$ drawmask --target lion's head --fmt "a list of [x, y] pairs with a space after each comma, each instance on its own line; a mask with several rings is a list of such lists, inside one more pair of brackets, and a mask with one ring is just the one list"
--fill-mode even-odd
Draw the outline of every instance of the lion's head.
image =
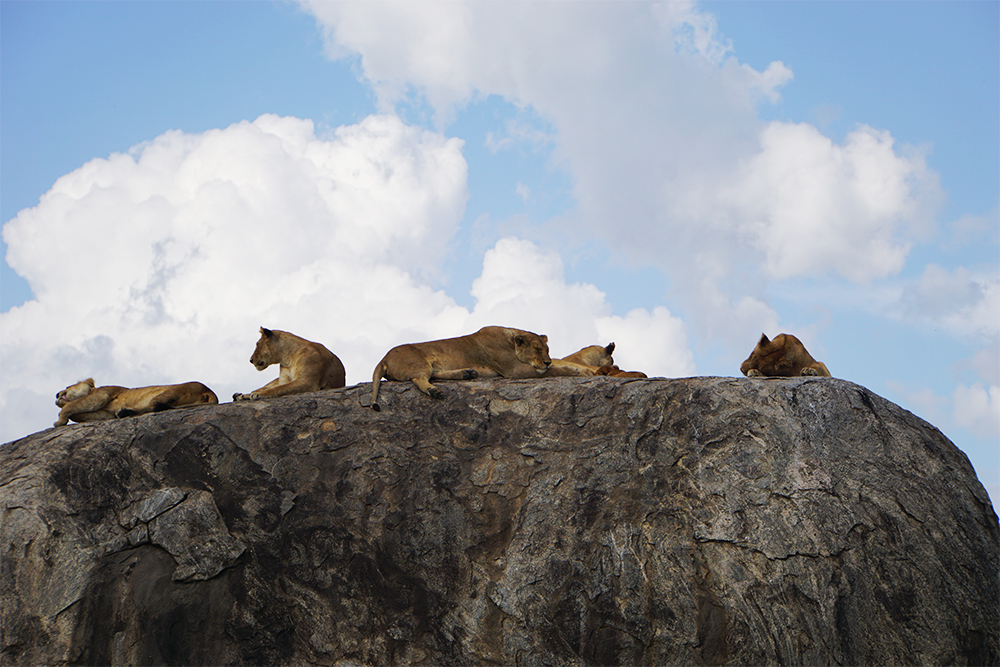
[[773, 345], [766, 335], [762, 333], [760, 339], [748, 358], [740, 365], [740, 370], [743, 375], [747, 375], [752, 370], [758, 370], [763, 366], [773, 366], [777, 359], [771, 359], [770, 357], [780, 356], [782, 350]]
[[61, 408], [73, 401], [88, 395], [95, 389], [95, 383], [93, 379], [89, 378], [70, 386], [56, 394], [56, 399], [55, 404]]
[[595, 345], [589, 346], [572, 355], [574, 361], [591, 366], [599, 367], [613, 365], [614, 361], [612, 355], [616, 344], [612, 342], [605, 346]]
[[544, 373], [551, 364], [551, 360], [547, 343], [547, 336], [534, 334], [529, 332], [523, 332], [515, 335], [513, 339], [515, 355], [520, 362], [531, 365], [539, 374]]
[[260, 326], [261, 336], [250, 359], [250, 363], [253, 364], [258, 371], [262, 371], [277, 361], [275, 351], [271, 348], [275, 340], [275, 332]]

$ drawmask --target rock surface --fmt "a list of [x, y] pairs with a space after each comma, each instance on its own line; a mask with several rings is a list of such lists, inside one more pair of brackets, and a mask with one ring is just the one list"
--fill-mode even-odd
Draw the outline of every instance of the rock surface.
[[44, 431], [0, 448], [3, 664], [587, 665], [774, 664], [998, 664], [1000, 550], [997, 517], [967, 458], [934, 427], [861, 387], [842, 380], [713, 378], [628, 380], [601, 377], [442, 383], [445, 400], [433, 401], [406, 383], [385, 383], [381, 414], [365, 408], [371, 385], [265, 401], [202, 407]]

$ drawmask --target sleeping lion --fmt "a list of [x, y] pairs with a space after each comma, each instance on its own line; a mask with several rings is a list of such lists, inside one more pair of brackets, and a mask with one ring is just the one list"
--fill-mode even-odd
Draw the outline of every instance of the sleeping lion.
[[547, 337], [517, 329], [495, 326], [487, 326], [472, 334], [448, 339], [400, 345], [391, 349], [374, 369], [371, 408], [376, 411], [380, 410], [378, 399], [381, 378], [397, 381], [411, 381], [424, 393], [433, 398], [440, 399], [444, 393], [432, 384], [431, 380], [467, 380], [479, 377], [534, 378], [542, 376], [552, 363], [547, 346]]
[[70, 419], [77, 422], [88, 422], [120, 418], [181, 407], [200, 405], [218, 404], [218, 398], [211, 389], [199, 382], [132, 388], [110, 385], [95, 388], [94, 379], [90, 378], [70, 386], [56, 394], [56, 405], [62, 409], [54, 426], [65, 426]]
[[812, 357], [798, 338], [789, 334], [780, 334], [770, 341], [764, 333], [750, 355], [741, 365], [740, 369], [743, 374], [749, 377], [758, 377], [831, 376], [826, 366]]

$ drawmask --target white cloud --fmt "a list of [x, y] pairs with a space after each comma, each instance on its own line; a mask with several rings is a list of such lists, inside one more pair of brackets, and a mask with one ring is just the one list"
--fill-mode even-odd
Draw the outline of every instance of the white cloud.
[[995, 385], [987, 386], [977, 383], [970, 386], [964, 385], [957, 386], [953, 395], [955, 420], [961, 426], [979, 437], [1000, 441], [1000, 386]]
[[905, 287], [900, 298], [903, 315], [910, 319], [943, 327], [956, 337], [995, 341], [1000, 337], [1000, 277], [995, 273], [975, 274], [962, 266], [950, 271], [935, 264], [928, 264], [919, 280]]
[[40, 414], [9, 410], [23, 391], [46, 396], [83, 377], [94, 376], [98, 383], [137, 386], [199, 379], [223, 396], [265, 384], [272, 372], [257, 374], [248, 362], [260, 325], [288, 330], [328, 345], [345, 361], [352, 381], [364, 380], [388, 341], [408, 329], [451, 332], [468, 314], [449, 297], [427, 286], [461, 218], [467, 194], [462, 142], [402, 124], [395, 116], [372, 116], [356, 125], [340, 128], [327, 139], [316, 137], [311, 121], [266, 116], [193, 136], [171, 131], [125, 154], [96, 159], [58, 180], [36, 207], [21, 211], [3, 230], [10, 265], [29, 280], [38, 298], [0, 315], [4, 380], [1, 392], [4, 440], [52, 422], [56, 410], [49, 400]]
[[599, 341], [614, 341], [616, 345], [614, 356], [616, 364], [623, 370], [639, 370], [650, 376], [673, 377], [687, 377], [695, 375], [695, 364], [693, 355], [688, 346], [686, 327], [680, 319], [672, 315], [666, 307], [658, 306], [651, 311], [640, 309], [629, 311], [624, 317], [610, 316], [599, 318], [596, 322]]
[[509, 237], [500, 240], [485, 256], [482, 275], [473, 283], [472, 294], [476, 300], [470, 329], [507, 322], [521, 322], [519, 326], [549, 336], [550, 350], [555, 357], [563, 357], [587, 345], [616, 343], [615, 360], [623, 368], [643, 371], [650, 375], [667, 376], [684, 376], [694, 373], [693, 355], [689, 350], [685, 324], [661, 305], [650, 310], [640, 308], [632, 310], [623, 317], [614, 315], [604, 293], [591, 284], [566, 284], [562, 259], [555, 252], [544, 252], [529, 241]]
[[171, 131], [122, 155], [92, 161], [57, 181], [36, 207], [22, 211], [3, 228], [11, 264], [31, 281], [38, 298], [0, 315], [2, 440], [47, 427], [55, 419], [54, 392], [80, 379], [93, 376], [99, 384], [144, 385], [199, 380], [214, 388], [221, 398], [266, 384], [278, 371], [256, 372], [248, 362], [261, 325], [293, 332], [326, 345], [344, 361], [350, 383], [367, 381], [377, 361], [392, 345], [464, 334], [491, 323], [547, 333], [559, 356], [618, 335], [621, 353], [641, 361], [652, 373], [663, 374], [690, 360], [683, 325], [662, 308], [614, 317], [603, 293], [590, 284], [566, 284], [561, 257], [517, 238], [503, 238], [484, 257], [482, 274], [472, 287], [476, 303], [471, 313], [430, 283], [464, 211], [467, 191], [462, 142], [407, 126], [394, 116], [374, 116], [320, 139], [308, 120], [264, 116], [194, 136]]
[[857, 283], [896, 274], [901, 270], [914, 238], [933, 211], [938, 195], [936, 177], [928, 170], [922, 155], [906, 157], [894, 152], [892, 135], [863, 126], [849, 134], [844, 145], [837, 145], [810, 125], [771, 122], [761, 134], [761, 150], [747, 162], [732, 193], [733, 217], [765, 258], [764, 269], [775, 278], [820, 274], [833, 271]]
[[[775, 319], [761, 296], [768, 281], [830, 274], [861, 283], [899, 273], [916, 237], [926, 237], [942, 191], [920, 153], [897, 147], [890, 133], [861, 126], [838, 145], [809, 125], [761, 122], [756, 105], [775, 101], [794, 75], [782, 62], [773, 62], [760, 72], [736, 60], [731, 44], [719, 34], [714, 17], [690, 3], [332, 3], [302, 2], [326, 30], [331, 56], [360, 55], [362, 72], [388, 107], [411, 95], [423, 95], [442, 120], [476, 96], [499, 95], [521, 109], [530, 109], [549, 126], [554, 162], [571, 170], [579, 208], [553, 224], [567, 224], [577, 238], [585, 234], [605, 240], [614, 253], [663, 270], [685, 300], [685, 309], [700, 328], [714, 329], [721, 303]], [[494, 151], [527, 134], [508, 127], [503, 137], [489, 136]]]

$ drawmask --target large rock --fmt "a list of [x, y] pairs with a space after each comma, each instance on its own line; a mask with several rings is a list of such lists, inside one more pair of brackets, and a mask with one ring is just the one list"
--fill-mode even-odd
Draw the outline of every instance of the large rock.
[[603, 378], [443, 383], [446, 399], [434, 402], [408, 384], [386, 383], [381, 414], [366, 409], [370, 385], [295, 397], [189, 409], [45, 431], [0, 448], [4, 664], [435, 664], [569, 665], [786, 664], [998, 664], [998, 527], [996, 514], [966, 457], [931, 425], [854, 383], [828, 379], [755, 380], [728, 378], [626, 380]]

